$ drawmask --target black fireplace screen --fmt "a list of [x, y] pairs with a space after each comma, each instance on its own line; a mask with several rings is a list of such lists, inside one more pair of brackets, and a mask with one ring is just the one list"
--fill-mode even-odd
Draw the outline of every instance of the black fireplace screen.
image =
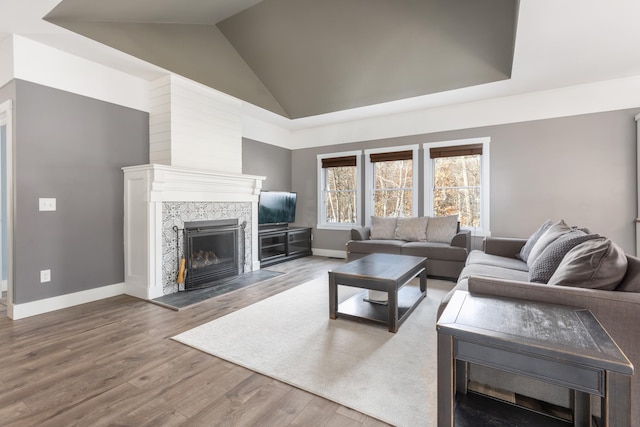
[[246, 223], [240, 224], [239, 220], [217, 220], [211, 221], [185, 222], [184, 235], [186, 267], [186, 275], [184, 285], [185, 290], [214, 286], [218, 280], [243, 273], [244, 259], [244, 228]]

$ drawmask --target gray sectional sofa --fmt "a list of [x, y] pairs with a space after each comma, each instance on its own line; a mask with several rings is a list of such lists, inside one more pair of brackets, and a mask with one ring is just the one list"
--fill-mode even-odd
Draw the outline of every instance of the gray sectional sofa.
[[[359, 227], [351, 230], [351, 240], [346, 243], [347, 260], [351, 261], [373, 253], [380, 253], [399, 254], [426, 257], [428, 276], [456, 281], [465, 266], [466, 259], [470, 251], [471, 239], [470, 231], [464, 230], [460, 231], [456, 216], [433, 219], [428, 217], [410, 218], [372, 218], [373, 223], [371, 227]], [[384, 222], [382, 231], [378, 232], [375, 228]], [[428, 223], [433, 225], [430, 231]]]
[[[483, 249], [471, 252], [453, 290], [442, 301], [438, 315], [440, 315], [455, 290], [466, 290], [473, 293], [547, 303], [559, 304], [589, 309], [596, 317], [633, 364], [636, 371], [631, 384], [631, 426], [640, 427], [640, 376], [637, 372], [640, 367], [640, 259], [624, 253], [621, 249], [604, 237], [596, 235], [566, 250], [550, 254], [556, 258], [551, 264], [552, 274], [548, 281], [536, 280], [543, 283], [534, 283], [530, 279], [538, 273], [532, 271], [534, 266], [543, 262], [539, 257], [546, 252], [539, 253], [535, 261], [521, 259], [524, 247], [528, 245], [531, 250], [531, 239], [499, 238], [485, 238]], [[469, 380], [496, 390], [506, 390], [569, 408], [570, 395], [567, 389], [526, 378], [521, 378], [485, 367], [470, 365], [469, 370]], [[547, 247], [562, 246], [552, 240]], [[546, 248], [547, 252], [554, 252]]]

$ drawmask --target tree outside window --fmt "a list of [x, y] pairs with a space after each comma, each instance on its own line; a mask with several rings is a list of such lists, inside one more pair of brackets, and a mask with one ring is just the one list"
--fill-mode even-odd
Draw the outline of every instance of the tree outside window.
[[418, 146], [412, 146], [394, 147], [396, 151], [376, 149], [365, 151], [367, 163], [367, 173], [366, 177], [368, 193], [366, 204], [367, 215], [382, 217], [411, 217], [417, 215], [416, 171], [413, 170], [417, 166], [415, 157], [418, 151]]
[[373, 163], [374, 173], [373, 206], [373, 215], [383, 217], [411, 217], [413, 208], [412, 203], [413, 181], [413, 160], [407, 160], [379, 161]]
[[[466, 143], [461, 143], [449, 145], [441, 144], [429, 147], [427, 152], [429, 159], [432, 179], [431, 183], [432, 193], [425, 196], [430, 200], [433, 216], [459, 215], [460, 226], [485, 232], [484, 228], [488, 227], [488, 200], [482, 200], [488, 197], [488, 183], [482, 181], [489, 178], [483, 169], [488, 166], [488, 149], [488, 141], [477, 139]], [[487, 153], [482, 153], [486, 143]]]
[[326, 209], [326, 223], [356, 223], [357, 215], [356, 182], [357, 176], [355, 167], [333, 167], [325, 169], [327, 186], [324, 192], [324, 197]]
[[322, 212], [321, 223], [329, 225], [350, 225], [357, 224], [358, 220], [358, 180], [357, 159], [355, 155], [350, 156], [323, 158], [321, 160], [321, 194]]
[[446, 157], [434, 159], [434, 179], [433, 206], [434, 216], [445, 216], [459, 213], [459, 219], [462, 226], [474, 228], [480, 226], [480, 169], [481, 163], [480, 155], [471, 155], [467, 156]]

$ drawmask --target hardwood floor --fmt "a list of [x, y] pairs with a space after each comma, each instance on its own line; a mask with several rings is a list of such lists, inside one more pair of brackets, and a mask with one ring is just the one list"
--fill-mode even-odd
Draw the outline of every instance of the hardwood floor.
[[0, 423], [4, 426], [205, 426], [384, 426], [382, 422], [327, 400], [173, 341], [170, 337], [322, 275], [345, 261], [320, 257], [307, 257], [268, 268], [288, 273], [265, 282], [224, 295], [178, 312], [128, 296], [121, 296], [16, 321], [6, 318], [6, 306], [0, 306]]

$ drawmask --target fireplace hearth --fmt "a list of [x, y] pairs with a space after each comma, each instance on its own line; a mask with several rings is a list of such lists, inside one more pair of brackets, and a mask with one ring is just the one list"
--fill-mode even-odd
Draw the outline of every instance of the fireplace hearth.
[[184, 290], [198, 289], [215, 286], [217, 281], [242, 274], [244, 269], [244, 234], [246, 223], [234, 218], [230, 220], [217, 220], [190, 222], [184, 222], [184, 250], [186, 273], [184, 284]]

